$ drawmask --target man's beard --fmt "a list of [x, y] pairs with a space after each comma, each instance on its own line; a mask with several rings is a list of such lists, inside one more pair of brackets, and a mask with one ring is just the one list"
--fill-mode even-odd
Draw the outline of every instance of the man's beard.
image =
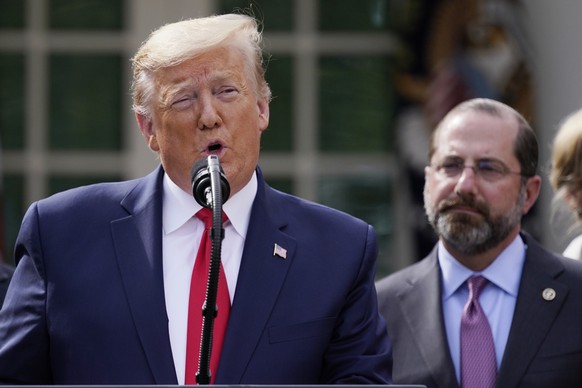
[[[429, 221], [436, 233], [464, 255], [474, 255], [482, 253], [496, 246], [508, 236], [511, 232], [521, 221], [525, 197], [524, 189], [521, 190], [516, 204], [509, 213], [496, 216], [492, 216], [489, 208], [486, 204], [476, 201], [472, 196], [460, 195], [452, 199], [444, 200], [438, 204], [437, 209], [427, 206], [427, 194], [425, 189], [425, 210]], [[456, 206], [470, 207], [482, 215], [482, 219], [476, 215], [454, 212], [449, 211]]]

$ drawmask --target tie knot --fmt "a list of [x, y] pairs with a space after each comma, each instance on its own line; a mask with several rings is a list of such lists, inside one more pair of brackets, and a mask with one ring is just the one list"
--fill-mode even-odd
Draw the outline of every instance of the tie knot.
[[[205, 228], [209, 228], [208, 229], [212, 228], [213, 218], [213, 214], [211, 209], [203, 207], [202, 209], [201, 209], [195, 214], [197, 218], [204, 222], [205, 226]], [[226, 215], [223, 210], [222, 215], [222, 222], [224, 223], [228, 219]]]
[[471, 276], [467, 281], [468, 286], [471, 300], [472, 299], [478, 299], [481, 292], [484, 289], [488, 282], [488, 280], [482, 276]]

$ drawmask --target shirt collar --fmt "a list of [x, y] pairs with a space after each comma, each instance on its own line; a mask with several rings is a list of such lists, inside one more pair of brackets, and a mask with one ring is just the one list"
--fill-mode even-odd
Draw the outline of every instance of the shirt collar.
[[[184, 191], [175, 184], [167, 174], [164, 174], [163, 181], [163, 228], [164, 234], [170, 234], [182, 226], [198, 212], [203, 207], [197, 203], [192, 195]], [[231, 224], [239, 235], [245, 238], [248, 228], [252, 206], [258, 187], [256, 171], [249, 181], [242, 189], [227, 200], [223, 205], [223, 210], [226, 214]]]
[[443, 297], [445, 300], [454, 294], [465, 281], [472, 275], [482, 275], [498, 287], [510, 295], [517, 296], [518, 289], [525, 258], [525, 254], [527, 247], [519, 234], [500, 254], [486, 269], [479, 273], [475, 272], [464, 266], [453, 257], [439, 240], [438, 247], [438, 258], [443, 280]]

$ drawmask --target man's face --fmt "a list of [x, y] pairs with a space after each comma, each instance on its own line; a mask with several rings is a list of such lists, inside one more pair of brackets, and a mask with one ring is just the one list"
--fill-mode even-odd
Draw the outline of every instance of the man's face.
[[[476, 255], [513, 240], [520, 228], [521, 217], [528, 211], [537, 197], [536, 187], [530, 183], [531, 177], [525, 186], [521, 185], [520, 165], [514, 154], [513, 148], [518, 129], [516, 120], [511, 117], [497, 117], [481, 112], [465, 111], [448, 120], [435, 139], [435, 152], [425, 170], [426, 181], [424, 195], [426, 212], [430, 222], [446, 245], [466, 255]], [[488, 168], [495, 171], [504, 171], [504, 174], [489, 174]], [[465, 166], [459, 167], [438, 168], [439, 166]], [[472, 165], [480, 168], [471, 169]]]
[[190, 169], [197, 160], [206, 159], [208, 155], [217, 155], [230, 185], [231, 194], [238, 192], [249, 180], [258, 162], [261, 133], [267, 128], [269, 119], [269, 108], [267, 99], [257, 97], [255, 82], [251, 74], [247, 69], [242, 55], [239, 51], [222, 47], [214, 49], [195, 58], [175, 66], [158, 70], [154, 76], [155, 90], [151, 111], [151, 119], [138, 115], [137, 119], [143, 134], [152, 150], [159, 153], [162, 164], [166, 172], [174, 182], [186, 192], [191, 192]]

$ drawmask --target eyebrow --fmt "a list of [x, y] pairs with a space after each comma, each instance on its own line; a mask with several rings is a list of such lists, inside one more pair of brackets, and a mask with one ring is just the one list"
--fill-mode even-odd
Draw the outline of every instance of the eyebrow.
[[[494, 157], [485, 157], [481, 158], [475, 158], [475, 163], [485, 162], [498, 163], [508, 168], [509, 168], [507, 164], [502, 160]], [[447, 161], [462, 161], [464, 164], [466, 159], [460, 156], [456, 155], [449, 155], [444, 157], [441, 161], [441, 163]]]
[[192, 87], [192, 81], [187, 79], [177, 83], [169, 85], [162, 86], [161, 90], [160, 88], [159, 100], [163, 105], [167, 105], [171, 103], [170, 100], [174, 98], [175, 96], [180, 94]]
[[[502, 160], [496, 157], [492, 156], [486, 156], [482, 157], [473, 157], [472, 159], [476, 160], [477, 161], [498, 161], [503, 162]], [[446, 155], [442, 158], [445, 159], [458, 159], [464, 160], [469, 159], [460, 155], [454, 154], [449, 154], [451, 155]]]

